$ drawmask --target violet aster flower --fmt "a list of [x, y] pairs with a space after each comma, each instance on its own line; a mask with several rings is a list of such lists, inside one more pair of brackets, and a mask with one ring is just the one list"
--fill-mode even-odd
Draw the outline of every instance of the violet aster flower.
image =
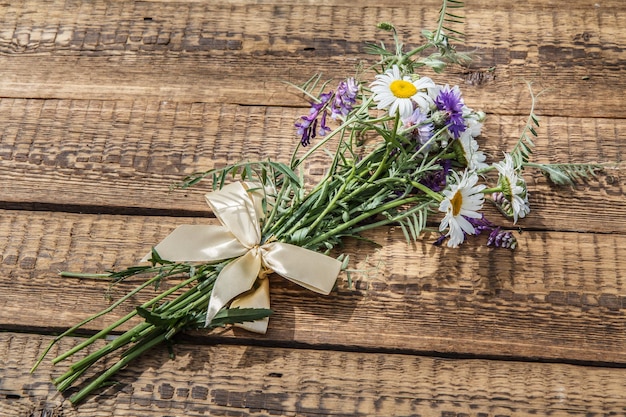
[[358, 84], [354, 78], [349, 78], [346, 80], [340, 82], [337, 88], [334, 99], [331, 106], [331, 117], [335, 119], [340, 116], [347, 116], [354, 106], [359, 88]]
[[463, 117], [463, 108], [464, 104], [461, 97], [461, 93], [457, 86], [450, 88], [447, 84], [438, 94], [435, 100], [435, 104], [440, 112], [443, 112], [445, 116], [445, 123], [448, 129], [455, 139], [459, 138], [462, 132], [466, 131], [466, 126]]

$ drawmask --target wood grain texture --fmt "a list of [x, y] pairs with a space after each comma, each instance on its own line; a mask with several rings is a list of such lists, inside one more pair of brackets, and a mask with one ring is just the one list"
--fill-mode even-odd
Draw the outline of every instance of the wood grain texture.
[[[466, 245], [463, 251], [433, 247], [432, 239], [410, 246], [405, 243], [400, 230], [379, 230], [366, 236], [382, 244], [380, 249], [364, 243], [348, 242], [343, 250], [351, 255], [352, 289], [348, 288], [347, 275], [341, 274], [338, 289], [329, 296], [316, 295], [275, 275], [272, 279], [272, 307], [275, 311], [268, 333], [262, 340], [373, 349], [398, 349], [410, 352], [433, 352], [574, 361], [611, 362], [625, 364], [626, 302], [624, 283], [626, 237], [622, 235], [561, 232], [525, 232], [518, 236], [520, 244], [516, 251], [494, 250], [481, 245], [485, 238]], [[97, 272], [134, 265], [151, 247], [179, 224], [199, 223], [207, 220], [159, 217], [86, 215], [16, 211], [2, 213], [0, 226], [2, 262], [0, 275], [8, 278], [0, 282], [0, 328], [13, 329], [24, 328], [58, 330], [66, 328], [108, 306], [106, 294], [117, 299], [142, 281], [138, 279], [111, 289], [106, 282], [61, 278], [56, 275], [61, 270]], [[124, 315], [138, 304], [148, 300], [153, 291], [149, 290], [107, 317], [90, 324], [87, 329], [96, 329]], [[220, 332], [220, 336], [251, 338], [258, 337], [245, 332]]]
[[[302, 82], [315, 72], [324, 72], [329, 78], [353, 73], [356, 64], [365, 59], [364, 42], [378, 41], [382, 35], [374, 26], [381, 21], [396, 22], [407, 45], [419, 42], [419, 28], [431, 26], [435, 20], [439, 3], [435, 1], [406, 5], [401, 4], [360, 7], [338, 5], [221, 3], [105, 2], [51, 2], [42, 6], [39, 2], [26, 0], [17, 5], [8, 5], [0, 35], [0, 61], [5, 73], [0, 82], [0, 96], [7, 97], [125, 100], [138, 96], [164, 101], [236, 103], [250, 105], [301, 105], [300, 101], [282, 87], [280, 81]], [[573, 3], [567, 8], [545, 7], [511, 7], [510, 3], [477, 2], [466, 9], [466, 41], [480, 58], [475, 68], [452, 71], [445, 78], [446, 82], [464, 84], [468, 91], [475, 90], [478, 106], [495, 108], [504, 113], [524, 114], [526, 109], [512, 88], [522, 79], [534, 81], [543, 87], [555, 89], [558, 93], [544, 98], [538, 107], [544, 114], [561, 115], [564, 109], [576, 117], [621, 117], [619, 96], [609, 92], [624, 90], [621, 53], [626, 36], [619, 28], [625, 25], [626, 11], [622, 3], [596, 7], [592, 2]], [[480, 25], [487, 20], [493, 25]]]
[[175, 361], [168, 360], [166, 349], [157, 349], [118, 375], [120, 384], [107, 390], [93, 401], [76, 408], [55, 393], [47, 374], [57, 372], [46, 365], [32, 375], [23, 374], [50, 337], [0, 332], [0, 364], [4, 371], [4, 378], [0, 379], [0, 405], [7, 415], [60, 416], [153, 416], [174, 415], [197, 416], [209, 415], [222, 416], [306, 416], [418, 415], [427, 416], [478, 415], [482, 416], [519, 415], [583, 416], [626, 412], [626, 395], [622, 387], [626, 382], [626, 369], [590, 367], [547, 363], [500, 362], [487, 360], [466, 360], [392, 354], [322, 351], [318, 350], [218, 345], [210, 346], [181, 344], [174, 347], [178, 356]]

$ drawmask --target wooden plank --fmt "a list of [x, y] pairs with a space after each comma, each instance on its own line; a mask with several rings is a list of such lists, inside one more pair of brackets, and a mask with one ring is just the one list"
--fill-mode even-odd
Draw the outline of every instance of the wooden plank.
[[[0, 81], [0, 95], [4, 97], [91, 99], [130, 99], [140, 96], [156, 100], [198, 102], [226, 102], [253, 105], [299, 105], [300, 101], [281, 87], [280, 80], [301, 83], [311, 74], [322, 70], [328, 77], [341, 77], [354, 72], [355, 65], [364, 58], [364, 43], [382, 38], [374, 25], [380, 21], [412, 22], [410, 28], [400, 27], [407, 44], [419, 42], [419, 31], [412, 28], [433, 25], [439, 2], [360, 8], [343, 6], [266, 4], [255, 5], [236, 3], [224, 8], [223, 4], [124, 2], [52, 2], [43, 7], [39, 2], [24, 0], [20, 5], [10, 6], [0, 33], [0, 63], [6, 72]], [[521, 79], [532, 80], [557, 91], [540, 102], [540, 110], [547, 114], [560, 115], [567, 108], [567, 114], [579, 117], [621, 117], [619, 97], [610, 92], [624, 89], [624, 78], [619, 76], [622, 47], [626, 35], [618, 29], [626, 24], [623, 4], [606, 7], [592, 7], [587, 2], [573, 3], [567, 8], [515, 7], [514, 2], [477, 2], [466, 9], [467, 48], [475, 50], [480, 59], [473, 70], [458, 69], [440, 79], [452, 83], [481, 84], [467, 87], [475, 90], [479, 107], [496, 106], [501, 113], [523, 114], [527, 109], [514, 89]], [[310, 18], [326, 29], [323, 33], [308, 23]], [[339, 26], [330, 24], [339, 19], [347, 23]], [[224, 72], [224, 65], [238, 70]], [[281, 18], [281, 25], [271, 23]], [[487, 20], [495, 25], [482, 25]], [[533, 30], [545, 26], [549, 30]]]
[[134, 415], [151, 416], [174, 415], [256, 416], [279, 415], [318, 416], [407, 415], [439, 416], [446, 415], [528, 415], [577, 416], [619, 414], [626, 412], [626, 369], [508, 361], [450, 359], [385, 353], [367, 353], [227, 345], [208, 346], [183, 344], [176, 346], [177, 360], [168, 360], [166, 349], [156, 349], [121, 372], [117, 380], [121, 383], [75, 408], [54, 392], [49, 376], [59, 372], [45, 363], [34, 375], [27, 374], [27, 370], [50, 337], [26, 334], [0, 333], [0, 363], [4, 376], [0, 381], [0, 406], [6, 416], [36, 416], [61, 415], [70, 417], [104, 415]]
[[[291, 108], [168, 102], [136, 101], [0, 99], [0, 124], [3, 128], [0, 144], [0, 175], [7, 180], [1, 185], [3, 206], [35, 208], [45, 205], [75, 206], [71, 209], [107, 212], [132, 211], [149, 212], [169, 210], [208, 213], [202, 194], [208, 189], [208, 183], [187, 191], [170, 192], [170, 187], [188, 174], [238, 162], [270, 159], [287, 163], [297, 141], [293, 122], [304, 110]], [[626, 232], [625, 215], [621, 207], [625, 193], [623, 171], [611, 168], [597, 180], [592, 180], [572, 190], [567, 187], [552, 187], [538, 174], [527, 177], [531, 195], [532, 214], [520, 223], [520, 227], [565, 230], [611, 232]], [[622, 161], [626, 146], [618, 133], [626, 129], [626, 121], [619, 119], [544, 117], [533, 160], [541, 163]], [[479, 142], [491, 161], [499, 159], [501, 152], [514, 146], [524, 121], [522, 117], [489, 115]], [[323, 154], [308, 166], [308, 178], [313, 182], [329, 162]], [[494, 222], [502, 222], [494, 209], [487, 208], [487, 214]]]
[[[187, 415], [259, 416], [276, 415], [617, 415], [626, 414], [624, 335], [626, 331], [624, 176], [621, 172], [624, 151], [622, 103], [626, 10], [623, 0], [557, 2], [472, 0], [465, 7], [467, 41], [461, 49], [474, 51], [479, 59], [469, 68], [455, 68], [435, 80], [461, 85], [468, 105], [488, 111], [484, 150], [495, 159], [514, 142], [529, 105], [523, 79], [533, 81], [536, 91], [546, 89], [538, 104], [542, 122], [535, 160], [541, 162], [618, 161], [608, 175], [572, 189], [549, 187], [540, 175], [528, 175], [533, 212], [521, 222], [520, 247], [514, 252], [483, 248], [484, 238], [457, 251], [430, 246], [434, 236], [408, 247], [398, 229], [382, 229], [367, 236], [384, 245], [380, 248], [350, 241], [342, 250], [351, 254], [351, 290], [343, 273], [337, 290], [327, 297], [317, 296], [276, 276], [271, 277], [274, 314], [266, 337], [239, 331], [187, 333], [176, 347], [179, 360], [169, 361], [162, 347], [121, 373], [121, 384], [75, 409], [52, 389], [49, 377], [63, 372], [47, 363], [33, 376], [26, 373], [50, 336], [105, 306], [141, 281], [137, 279], [113, 288], [101, 281], [59, 278], [58, 270], [98, 272], [130, 265], [180, 223], [213, 223], [201, 196], [207, 185], [189, 191], [169, 193], [167, 186], [193, 171], [242, 160], [270, 158], [285, 161], [295, 140], [292, 125], [307, 105], [280, 82], [301, 82], [318, 70], [326, 77], [345, 77], [365, 58], [364, 43], [385, 37], [373, 25], [382, 20], [395, 22], [406, 44], [419, 43], [419, 30], [433, 25], [440, 0], [413, 1], [345, 0], [225, 0], [218, 3], [199, 0], [126, 2], [121, 0], [17, 0], [0, 4], [0, 192], [0, 412], [10, 416]], [[106, 318], [87, 326], [89, 332], [119, 317], [150, 295], [150, 290]], [[321, 173], [325, 165], [321, 158], [306, 167], [308, 178]], [[67, 339], [59, 347], [66, 350], [80, 339]]]
[[[399, 349], [410, 352], [434, 352], [557, 360], [625, 363], [626, 304], [624, 283], [626, 236], [622, 234], [567, 233], [561, 232], [525, 232], [517, 237], [520, 243], [517, 251], [495, 250], [481, 245], [485, 238], [456, 250], [434, 247], [431, 240], [408, 246], [399, 230], [381, 230], [367, 236], [383, 245], [380, 249], [364, 243], [348, 242], [343, 250], [351, 255], [353, 289], [348, 289], [347, 275], [341, 274], [338, 290], [327, 296], [313, 294], [277, 276], [272, 278], [272, 306], [275, 311], [268, 334], [258, 337], [267, 342], [294, 342], [315, 345], [339, 345], [351, 348], [380, 349]], [[61, 279], [56, 274], [61, 270], [96, 272], [132, 265], [178, 224], [204, 222], [198, 218], [87, 215], [17, 211], [4, 211], [0, 217], [0, 251], [3, 255], [0, 272], [0, 329], [46, 329], [59, 331], [108, 306], [105, 296], [119, 297], [140, 282], [125, 283], [111, 290], [106, 283], [89, 280]], [[134, 297], [131, 304], [88, 326], [91, 330], [122, 316], [152, 293], [149, 289], [146, 295]], [[210, 336], [214, 342], [229, 338], [257, 338], [248, 332], [229, 332]]]

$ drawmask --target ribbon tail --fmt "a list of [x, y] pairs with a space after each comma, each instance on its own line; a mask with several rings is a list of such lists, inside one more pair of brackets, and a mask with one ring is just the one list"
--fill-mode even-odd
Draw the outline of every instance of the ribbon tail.
[[274, 242], [262, 246], [263, 256], [263, 260], [268, 268], [282, 276], [310, 290], [326, 295], [330, 293], [333, 288], [341, 268], [341, 262], [329, 256], [297, 246], [280, 242]]
[[[259, 287], [248, 293], [242, 295], [234, 299], [231, 304], [231, 308], [237, 307], [242, 308], [255, 308], [270, 309], [270, 302], [269, 281], [267, 278], [259, 280]], [[251, 322], [247, 322], [235, 324], [236, 326], [252, 332], [265, 334], [267, 330], [269, 322], [269, 317], [265, 317], [265, 318]]]
[[[154, 248], [162, 259], [179, 262], [200, 262], [217, 261], [236, 257], [246, 253], [247, 249], [240, 243], [232, 233], [222, 226], [212, 225], [180, 225]], [[147, 261], [152, 257], [150, 252], [141, 261]]]
[[205, 327], [209, 326], [212, 320], [219, 311], [235, 297], [248, 291], [252, 288], [261, 268], [261, 257], [257, 250], [253, 249], [224, 267], [217, 277], [210, 297], [206, 318]]

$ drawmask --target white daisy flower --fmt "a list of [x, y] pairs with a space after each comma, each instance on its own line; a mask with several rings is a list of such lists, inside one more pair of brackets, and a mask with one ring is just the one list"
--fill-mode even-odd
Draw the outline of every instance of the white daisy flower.
[[502, 189], [502, 194], [510, 204], [509, 210], [516, 224], [518, 218], [524, 218], [530, 212], [530, 208], [528, 198], [528, 194], [525, 181], [518, 173], [516, 169], [512, 158], [510, 154], [506, 153], [504, 160], [493, 165], [500, 173], [498, 182]]
[[401, 76], [399, 66], [395, 65], [383, 74], [376, 75], [375, 80], [371, 85], [371, 89], [374, 94], [372, 99], [378, 103], [377, 109], [389, 109], [389, 115], [394, 116], [399, 112], [400, 116], [404, 118], [410, 117], [414, 110], [414, 102], [421, 108], [428, 109], [433, 100], [427, 94], [426, 89], [431, 88], [435, 86], [434, 82], [428, 77], [424, 77], [414, 80], [409, 76]]
[[486, 116], [483, 112], [474, 112], [472, 109], [465, 107], [463, 111], [463, 116], [465, 120], [467, 126], [467, 130], [471, 132], [472, 137], [476, 137], [481, 134], [482, 126]]
[[456, 183], [451, 185], [449, 189], [442, 192], [446, 198], [440, 203], [439, 211], [446, 213], [440, 224], [439, 230], [443, 232], [446, 228], [449, 232], [445, 235], [449, 237], [447, 247], [456, 247], [464, 241], [466, 234], [475, 234], [475, 228], [466, 218], [480, 218], [483, 216], [477, 212], [483, 208], [484, 196], [481, 191], [486, 188], [484, 184], [477, 185], [478, 176], [475, 172], [470, 174], [467, 169], [461, 178], [453, 170], [452, 174]]
[[489, 166], [485, 163], [486, 157], [484, 153], [480, 151], [478, 143], [474, 138], [471, 131], [468, 129], [462, 133], [458, 140], [462, 150], [463, 155], [461, 156], [465, 159], [467, 168], [471, 171], [480, 170]]

